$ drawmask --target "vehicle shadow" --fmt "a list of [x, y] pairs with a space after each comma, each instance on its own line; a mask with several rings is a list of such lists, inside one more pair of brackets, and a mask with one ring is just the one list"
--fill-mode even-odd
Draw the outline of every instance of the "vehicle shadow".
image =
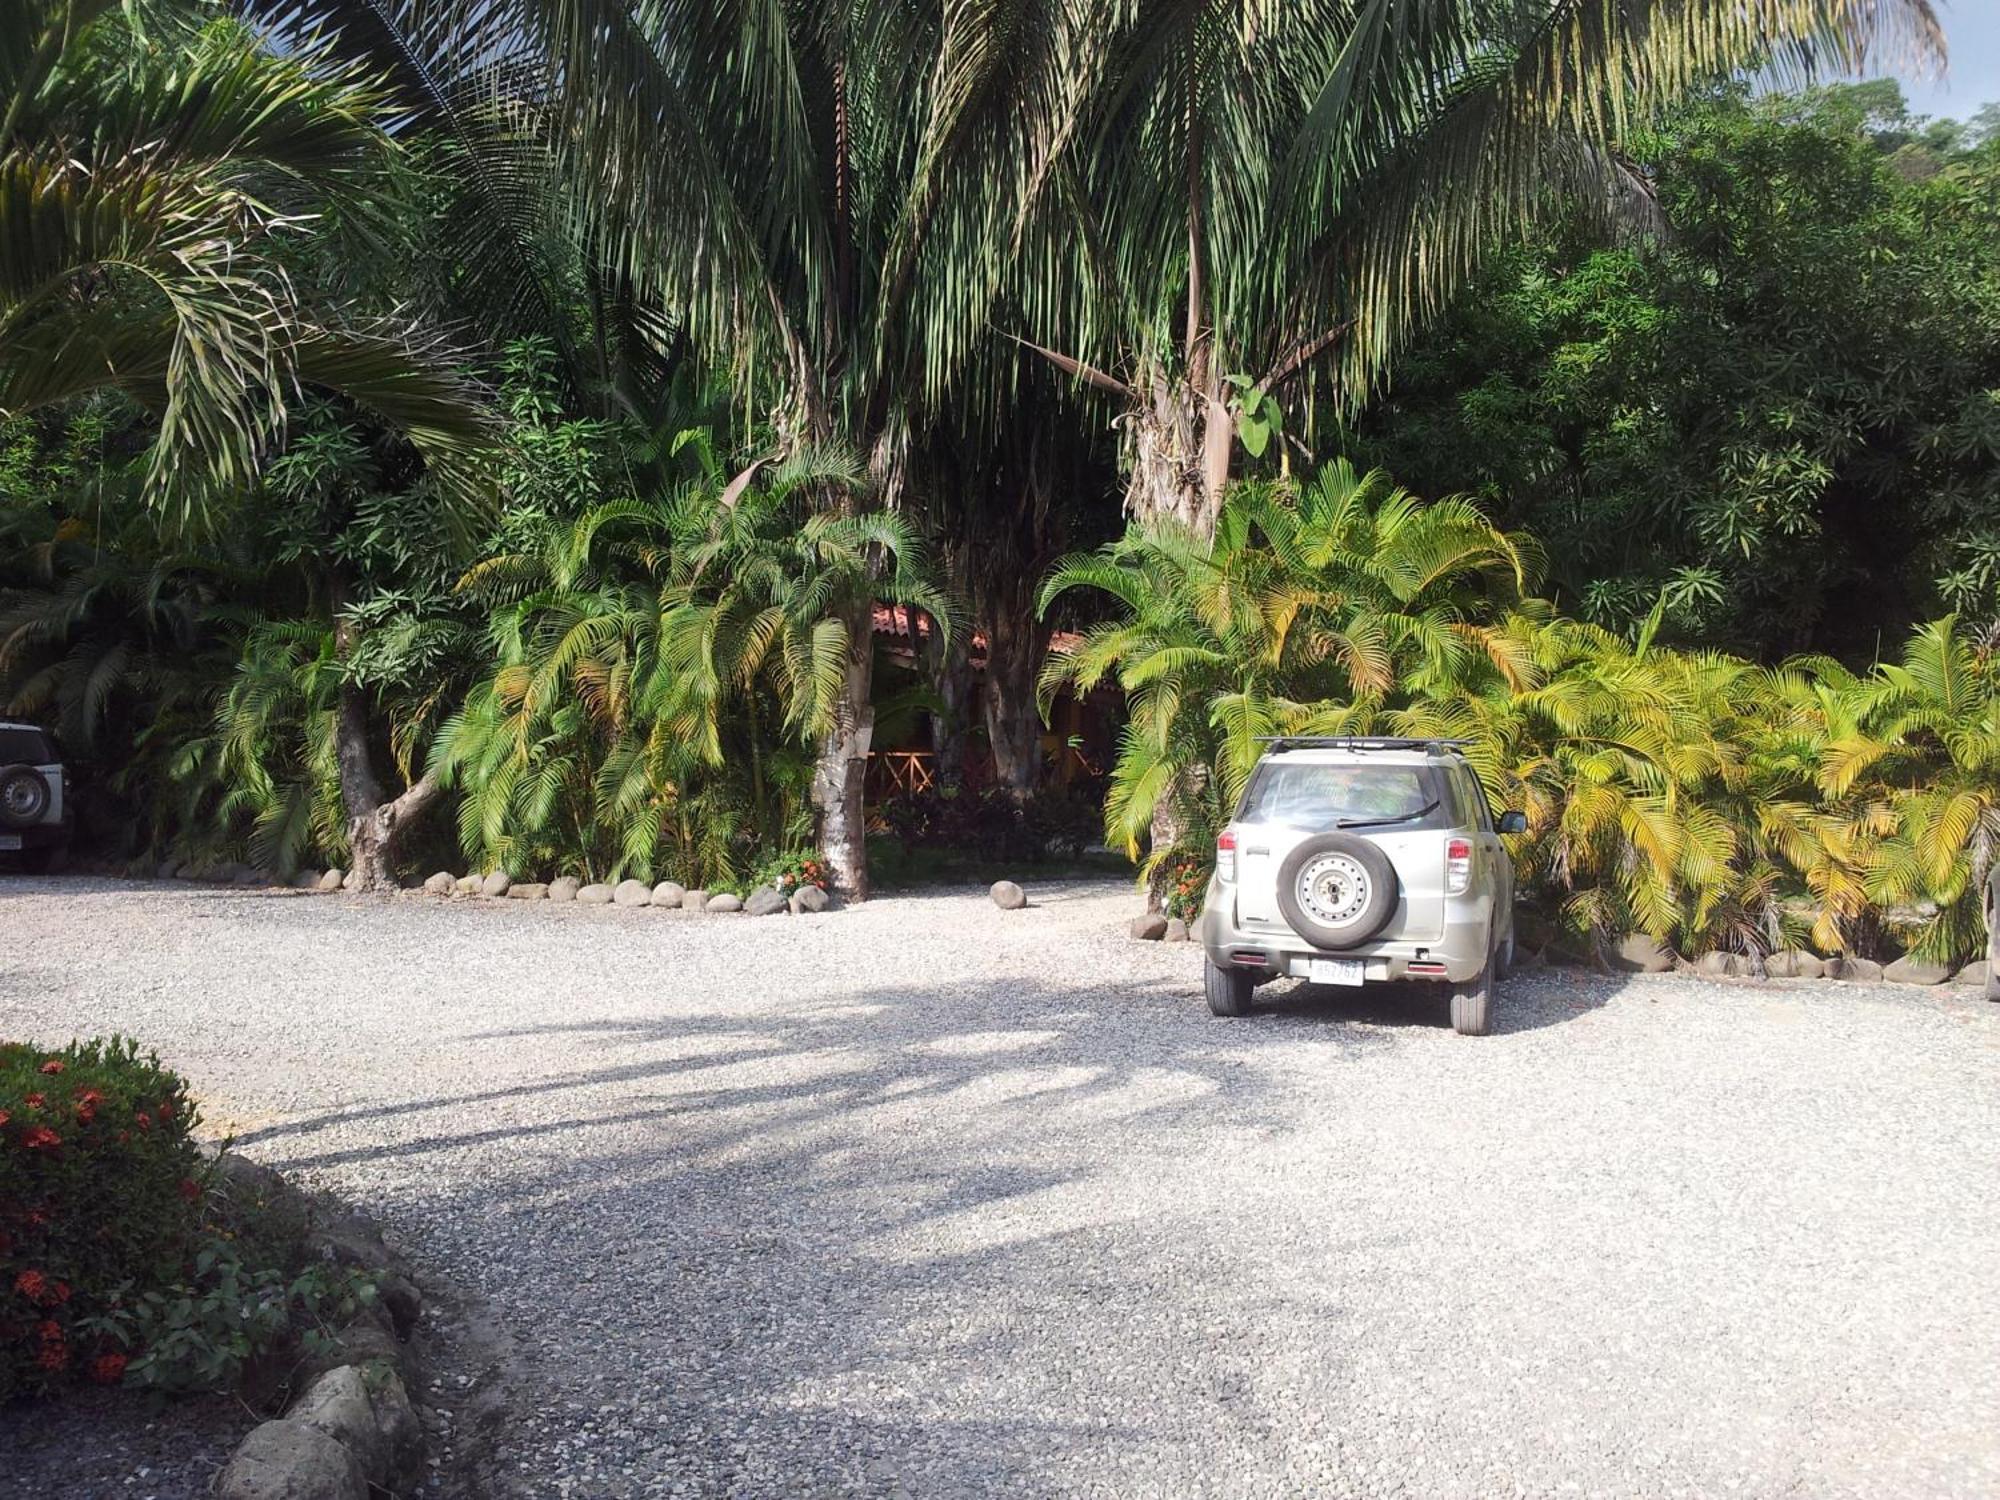
[[[1296, 980], [1279, 980], [1259, 988], [1251, 1018], [1268, 1017], [1300, 1026], [1360, 1026], [1450, 1030], [1450, 986], [1441, 983], [1416, 981], [1349, 987], [1318, 985]], [[1626, 987], [1624, 978], [1567, 970], [1540, 970], [1498, 982], [1490, 1035], [1520, 1034], [1568, 1023], [1584, 1013], [1601, 1008]]]

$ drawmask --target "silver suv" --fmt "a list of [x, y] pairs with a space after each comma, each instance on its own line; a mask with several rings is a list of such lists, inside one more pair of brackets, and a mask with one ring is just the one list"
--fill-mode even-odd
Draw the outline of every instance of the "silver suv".
[[0, 859], [10, 856], [35, 871], [47, 869], [69, 844], [73, 817], [66, 800], [64, 769], [47, 734], [33, 724], [0, 721]]
[[1521, 812], [1492, 813], [1479, 782], [1455, 741], [1374, 738], [1275, 739], [1255, 767], [1233, 820], [1218, 839], [1216, 867], [1200, 922], [1207, 1002], [1217, 1016], [1244, 1016], [1257, 983], [1285, 976], [1336, 986], [1405, 979], [1450, 983], [1452, 1025], [1461, 1034], [1482, 1035], [1490, 1028], [1493, 983], [1510, 969], [1514, 943], [1512, 862], [1499, 837], [1526, 827]]

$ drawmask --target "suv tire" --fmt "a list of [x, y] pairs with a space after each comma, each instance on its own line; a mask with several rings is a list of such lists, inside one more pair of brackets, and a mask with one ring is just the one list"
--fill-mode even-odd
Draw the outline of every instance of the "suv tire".
[[[1338, 951], [1364, 943], [1385, 925], [1397, 906], [1398, 882], [1392, 862], [1376, 845], [1341, 831], [1311, 836], [1297, 844], [1279, 866], [1276, 896], [1282, 914], [1292, 930], [1320, 949]], [[1336, 878], [1350, 895], [1347, 905], [1352, 909], [1334, 921], [1322, 920], [1300, 900], [1300, 878], [1322, 861], [1339, 867]]]
[[41, 822], [51, 803], [52, 793], [47, 779], [33, 766], [17, 765], [0, 770], [0, 826], [23, 829], [33, 827]]
[[1489, 954], [1489, 961], [1474, 978], [1453, 984], [1451, 1000], [1451, 1022], [1454, 1032], [1466, 1036], [1483, 1036], [1489, 1033], [1492, 1013], [1497, 954]]
[[1247, 971], [1221, 968], [1211, 960], [1204, 959], [1204, 985], [1207, 1002], [1212, 1013], [1220, 1017], [1240, 1017], [1249, 1014], [1255, 985], [1254, 977]]

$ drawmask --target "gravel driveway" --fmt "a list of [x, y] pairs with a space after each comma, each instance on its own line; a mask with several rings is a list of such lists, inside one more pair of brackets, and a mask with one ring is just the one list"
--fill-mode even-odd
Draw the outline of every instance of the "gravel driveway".
[[1032, 908], [1002, 915], [977, 892], [890, 899], [820, 918], [707, 917], [570, 907], [230, 891], [83, 881], [0, 881], [0, 1035], [127, 1030], [159, 1046], [251, 1154], [372, 1208], [427, 1262], [495, 1304], [530, 1359], [526, 1395], [488, 1484], [520, 1495], [1198, 1497], [1612, 1495], [1992, 1496], [2000, 1486], [2000, 1011], [1961, 992], [1531, 974], [1504, 986], [1497, 1036], [1454, 1037], [1434, 991], [1282, 993], [1256, 1018], [1220, 1023], [1200, 1003], [1197, 949], [1126, 941], [1133, 895], [1118, 885], [1031, 886]]

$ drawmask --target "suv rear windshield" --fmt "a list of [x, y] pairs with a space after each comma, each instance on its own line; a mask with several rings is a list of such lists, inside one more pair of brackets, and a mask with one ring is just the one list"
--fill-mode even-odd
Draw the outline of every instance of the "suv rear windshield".
[[[1237, 814], [1239, 820], [1315, 829], [1330, 829], [1342, 820], [1400, 818], [1416, 814], [1439, 801], [1434, 774], [1427, 766], [1267, 762], [1256, 771]], [[1449, 812], [1439, 807], [1423, 817], [1410, 817], [1409, 828], [1444, 827]]]
[[0, 727], [0, 765], [28, 764], [39, 765], [53, 764], [56, 758], [46, 736], [36, 729], [17, 727]]

